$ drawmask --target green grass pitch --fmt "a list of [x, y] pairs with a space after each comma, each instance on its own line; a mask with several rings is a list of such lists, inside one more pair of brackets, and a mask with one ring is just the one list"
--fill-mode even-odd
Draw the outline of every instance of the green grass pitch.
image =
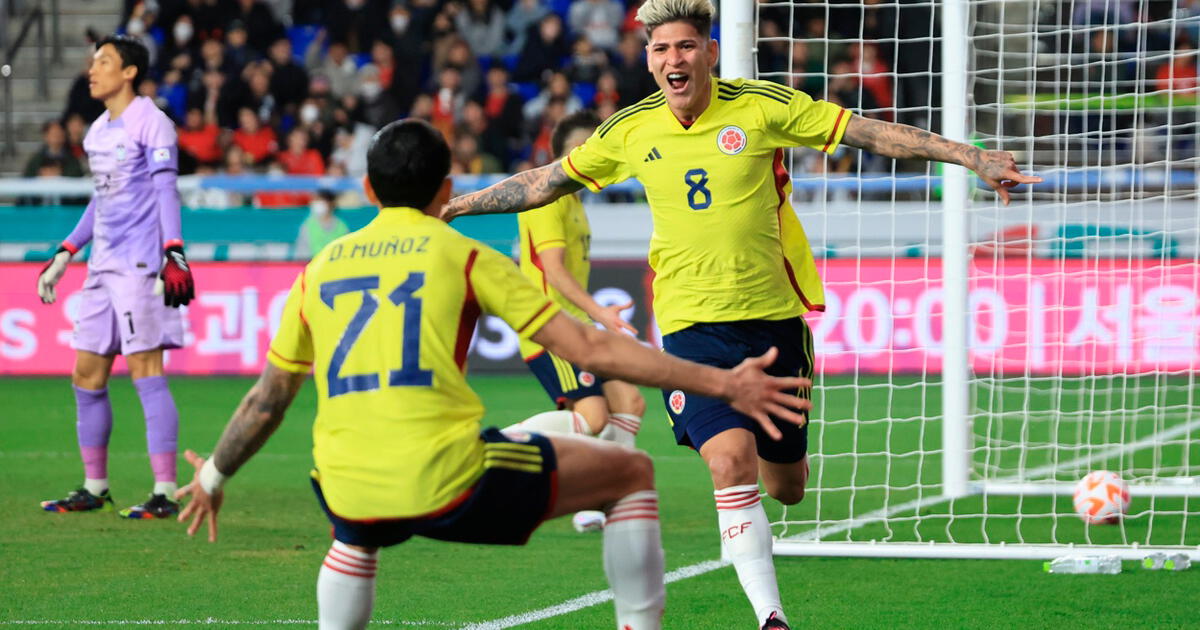
[[[177, 522], [122, 521], [114, 515], [41, 513], [37, 501], [58, 497], [77, 485], [82, 475], [74, 438], [74, 408], [68, 379], [4, 379], [0, 388], [0, 626], [37, 622], [42, 627], [121, 627], [132, 622], [157, 621], [168, 627], [206, 621], [213, 626], [315, 619], [315, 577], [329, 542], [329, 528], [309, 489], [310, 424], [316, 402], [310, 385], [302, 392], [284, 424], [260, 454], [229, 485], [218, 544], [188, 538]], [[1143, 571], [1128, 563], [1120, 576], [1062, 576], [1042, 574], [1039, 562], [780, 558], [776, 561], [783, 598], [795, 628], [939, 627], [944, 628], [1043, 627], [1194, 627], [1200, 569], [1181, 573]], [[382, 552], [374, 620], [398, 626], [460, 627], [549, 607], [606, 587], [600, 563], [600, 536], [575, 534], [567, 518], [546, 524], [525, 548], [493, 548], [417, 540]], [[837, 491], [852, 480], [862, 487], [886, 478], [914, 486], [891, 494], [893, 504], [936, 489], [939, 461], [904, 454], [937, 447], [937, 387], [906, 387], [830, 388], [817, 415], [828, 420], [812, 433], [813, 444], [825, 452], [890, 452], [896, 455], [827, 459], [814, 472], [814, 483], [830, 489], [792, 509], [788, 519], [842, 518], [882, 507], [882, 490]], [[638, 444], [655, 457], [668, 571], [716, 559], [719, 553], [710, 481], [698, 456], [673, 444], [658, 394], [646, 390], [649, 409]], [[669, 584], [665, 629], [753, 629], [752, 614], [730, 567]], [[119, 508], [142, 500], [151, 485], [140, 406], [127, 378], [119, 377], [110, 386], [116, 416], [109, 473]], [[251, 380], [172, 378], [172, 389], [182, 413], [181, 446], [207, 453]], [[1048, 533], [1051, 499], [1020, 504], [989, 503], [989, 514], [1026, 515], [1021, 519], [955, 519], [955, 537], [1032, 538]], [[473, 382], [488, 407], [487, 423], [504, 426], [548, 407], [532, 377], [474, 377]], [[855, 530], [854, 538], [936, 539], [951, 514], [976, 514], [983, 506], [962, 501], [929, 508], [928, 526], [904, 518]], [[612, 628], [611, 604], [605, 603], [523, 626], [536, 629]], [[1181, 512], [1182, 517], [1157, 519], [1153, 538], [1197, 544], [1198, 529], [1183, 517], [1196, 507], [1161, 504], [1155, 509]], [[1200, 460], [1194, 444], [1147, 451], [1162, 466]], [[1082, 527], [1060, 520], [1060, 537], [1082, 535]], [[1146, 534], [1132, 518], [1125, 534], [1135, 539]], [[926, 418], [907, 422], [883, 422], [889, 407], [897, 417]], [[1092, 529], [1093, 536], [1119, 536], [1120, 528]], [[782, 508], [768, 499], [768, 515], [777, 519]], [[867, 423], [837, 422], [853, 416]], [[191, 475], [181, 463], [181, 480]]]

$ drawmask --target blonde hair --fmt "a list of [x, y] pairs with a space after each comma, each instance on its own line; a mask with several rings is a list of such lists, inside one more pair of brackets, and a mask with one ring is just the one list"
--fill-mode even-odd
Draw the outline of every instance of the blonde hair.
[[648, 37], [659, 26], [670, 22], [683, 21], [688, 23], [695, 27], [702, 37], [710, 37], [712, 24], [716, 14], [716, 10], [711, 0], [647, 0], [637, 11], [637, 19], [644, 24]]

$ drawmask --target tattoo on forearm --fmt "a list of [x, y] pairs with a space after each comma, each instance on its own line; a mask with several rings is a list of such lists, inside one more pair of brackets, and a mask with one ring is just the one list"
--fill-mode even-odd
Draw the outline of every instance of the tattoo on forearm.
[[244, 397], [224, 431], [213, 454], [214, 462], [218, 470], [227, 475], [232, 475], [254, 454], [262, 447], [284, 418], [284, 414], [303, 382], [304, 376], [291, 373], [268, 366], [260, 379]]
[[851, 118], [843, 138], [845, 144], [865, 149], [873, 153], [898, 159], [915, 158], [958, 164], [975, 170], [983, 152], [976, 147], [949, 140], [939, 135], [907, 125], [886, 122], [855, 115]]
[[481, 191], [453, 199], [447, 204], [447, 213], [450, 217], [469, 214], [513, 213], [543, 206], [564, 195], [580, 190], [583, 186], [567, 176], [559, 163], [555, 162], [542, 167], [514, 175]]

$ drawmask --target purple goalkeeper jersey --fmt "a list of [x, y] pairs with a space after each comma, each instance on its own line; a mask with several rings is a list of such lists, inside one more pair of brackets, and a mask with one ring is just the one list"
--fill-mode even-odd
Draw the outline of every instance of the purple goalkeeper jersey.
[[89, 263], [89, 271], [106, 271], [130, 274], [145, 274], [157, 272], [162, 260], [164, 245], [181, 239], [178, 193], [175, 189], [174, 177], [177, 170], [177, 134], [173, 123], [148, 97], [136, 97], [114, 122], [106, 110], [91, 126], [82, 144], [89, 160], [95, 191], [92, 201], [76, 229], [67, 240], [77, 249], [83, 246], [89, 237], [93, 242]]

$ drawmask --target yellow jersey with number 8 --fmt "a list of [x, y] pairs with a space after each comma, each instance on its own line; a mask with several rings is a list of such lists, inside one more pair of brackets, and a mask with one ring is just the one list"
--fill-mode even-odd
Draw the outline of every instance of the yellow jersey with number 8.
[[661, 91], [609, 117], [588, 140], [561, 160], [567, 175], [594, 191], [635, 176], [644, 185], [655, 228], [650, 245], [649, 262], [654, 272], [654, 311], [660, 331], [665, 335], [701, 322], [784, 319], [823, 308], [824, 293], [809, 243], [790, 203], [791, 181], [783, 163], [783, 148], [803, 146], [831, 153], [838, 146], [851, 114], [835, 104], [811, 99], [807, 94], [772, 82], [713, 78], [708, 108], [688, 127], [672, 114]]

